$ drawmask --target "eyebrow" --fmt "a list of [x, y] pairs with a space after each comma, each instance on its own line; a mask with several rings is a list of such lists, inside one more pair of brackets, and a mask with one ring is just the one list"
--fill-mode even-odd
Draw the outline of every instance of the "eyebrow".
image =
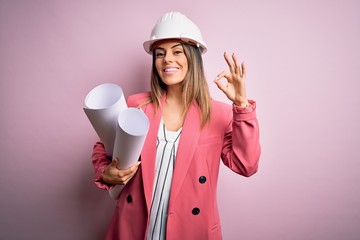
[[[172, 49], [176, 47], [181, 46], [181, 43], [177, 43], [179, 44], [176, 44], [170, 48]], [[166, 50], [164, 48], [160, 47], [156, 47], [154, 50], [158, 49], [162, 50]]]

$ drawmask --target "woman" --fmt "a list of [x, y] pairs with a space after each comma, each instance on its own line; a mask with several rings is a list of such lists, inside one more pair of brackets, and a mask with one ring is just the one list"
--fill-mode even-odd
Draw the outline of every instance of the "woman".
[[[227, 167], [242, 176], [250, 176], [256, 172], [260, 155], [259, 130], [255, 112], [256, 106], [255, 102], [247, 99], [245, 84], [246, 69], [244, 63], [240, 64], [234, 54], [230, 58], [225, 52], [224, 57], [231, 72], [221, 72], [214, 81], [232, 102], [232, 106], [211, 100], [204, 73], [201, 53], [206, 53], [206, 46], [196, 25], [183, 15], [176, 12], [170, 12], [161, 17], [152, 31], [150, 40], [144, 43], [144, 49], [154, 57], [151, 78], [151, 92], [138, 94], [130, 96], [127, 102], [129, 107], [141, 107], [150, 119], [150, 128], [141, 155], [141, 164], [137, 164], [126, 170], [116, 169], [118, 158], [111, 162], [101, 142], [95, 144], [93, 154], [93, 162], [95, 170], [95, 182], [101, 189], [108, 189], [117, 184], [125, 185], [117, 201], [116, 209], [107, 232], [106, 239], [221, 239], [221, 228], [216, 199], [216, 195], [220, 158]], [[223, 77], [228, 81], [226, 86], [219, 81]]]

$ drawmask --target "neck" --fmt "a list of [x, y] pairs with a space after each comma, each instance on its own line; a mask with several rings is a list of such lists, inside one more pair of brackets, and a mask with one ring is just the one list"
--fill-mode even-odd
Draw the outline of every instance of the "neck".
[[167, 88], [166, 99], [163, 111], [163, 120], [165, 124], [167, 129], [172, 131], [176, 131], [182, 127], [184, 119], [184, 113], [185, 105], [182, 98], [182, 90], [178, 88], [177, 89], [173, 86]]
[[176, 103], [178, 105], [183, 105], [182, 92], [181, 86], [168, 86], [166, 95], [166, 99], [167, 103]]

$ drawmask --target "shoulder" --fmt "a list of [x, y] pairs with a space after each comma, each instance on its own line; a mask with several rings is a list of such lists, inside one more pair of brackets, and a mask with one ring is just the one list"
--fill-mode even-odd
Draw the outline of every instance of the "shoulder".
[[127, 98], [127, 103], [128, 107], [137, 107], [150, 99], [150, 92], [145, 92], [143, 93], [139, 93], [131, 95]]
[[227, 127], [230, 123], [232, 119], [232, 106], [226, 103], [214, 100], [211, 100], [211, 109], [210, 126], [213, 126], [214, 128], [218, 128], [222, 129]]
[[221, 116], [228, 115], [232, 108], [233, 107], [229, 104], [215, 100], [211, 100], [212, 113], [215, 115], [219, 115]]

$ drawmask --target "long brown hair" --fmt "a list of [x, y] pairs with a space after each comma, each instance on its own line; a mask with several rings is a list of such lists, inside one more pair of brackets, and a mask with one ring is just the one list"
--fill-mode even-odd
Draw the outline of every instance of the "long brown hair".
[[[188, 62], [188, 70], [182, 85], [183, 100], [185, 107], [183, 114], [184, 116], [188, 110], [193, 102], [195, 101], [200, 108], [201, 114], [201, 128], [210, 120], [211, 112], [211, 99], [209, 91], [207, 82], [205, 76], [202, 58], [200, 50], [197, 46], [192, 45], [185, 43], [181, 43]], [[163, 94], [167, 87], [162, 81], [157, 71], [155, 64], [156, 57], [154, 51], [153, 54], [152, 70], [151, 75], [151, 97], [150, 101], [154, 103], [157, 109], [160, 105], [160, 102]]]

